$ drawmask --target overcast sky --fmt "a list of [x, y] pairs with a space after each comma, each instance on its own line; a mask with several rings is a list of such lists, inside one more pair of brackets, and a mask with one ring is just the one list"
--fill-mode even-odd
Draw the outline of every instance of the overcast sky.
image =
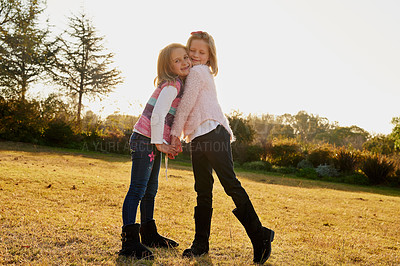
[[87, 103], [86, 110], [92, 110], [104, 117], [116, 111], [125, 114], [138, 115], [154, 89], [153, 82], [156, 72], [156, 62], [159, 51], [171, 42], [185, 43], [191, 32], [201, 30], [209, 32], [216, 41], [219, 66], [219, 73], [216, 79], [219, 100], [225, 114], [237, 109], [244, 113], [281, 115], [285, 113], [295, 114], [301, 110], [327, 118], [332, 122], [337, 121], [342, 126], [356, 125], [372, 133], [390, 133], [392, 129], [391, 118], [400, 116], [400, 0], [370, 0], [300, 1], [296, 0], [254, 1], [217, 0], [187, 1], [67, 0], [47, 0], [48, 6], [46, 13], [51, 23], [60, 31], [66, 28], [67, 18], [72, 13], [83, 11], [91, 18], [100, 35], [105, 35], [108, 51], [115, 53], [115, 64], [122, 72], [125, 82], [117, 87], [114, 93], [102, 101]]

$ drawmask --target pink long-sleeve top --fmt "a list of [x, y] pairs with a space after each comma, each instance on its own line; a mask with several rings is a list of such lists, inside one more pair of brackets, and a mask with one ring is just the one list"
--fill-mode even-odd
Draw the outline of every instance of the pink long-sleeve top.
[[183, 94], [182, 82], [179, 78], [176, 82], [164, 82], [157, 87], [148, 101], [142, 114], [134, 127], [134, 131], [151, 138], [151, 143], [154, 144], [170, 143], [170, 132], [174, 119], [177, 108]]
[[197, 65], [192, 68], [186, 79], [184, 93], [177, 110], [171, 131], [171, 135], [184, 138], [183, 139], [187, 142], [191, 141], [194, 134], [201, 125], [208, 121], [214, 121], [225, 127], [226, 130], [230, 133], [232, 142], [234, 140], [234, 136], [227, 119], [223, 113], [218, 101], [214, 78], [210, 71], [209, 67], [205, 65]]

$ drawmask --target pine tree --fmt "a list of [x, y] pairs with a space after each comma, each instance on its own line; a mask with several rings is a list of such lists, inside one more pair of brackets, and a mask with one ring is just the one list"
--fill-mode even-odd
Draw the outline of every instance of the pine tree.
[[69, 19], [69, 27], [59, 38], [60, 47], [57, 59], [57, 67], [52, 70], [52, 76], [55, 83], [61, 85], [66, 94], [72, 98], [77, 98], [77, 111], [76, 118], [78, 132], [81, 128], [81, 115], [83, 103], [82, 101], [84, 96], [94, 98], [104, 96], [112, 92], [115, 86], [122, 82], [121, 72], [116, 68], [110, 68], [113, 61], [114, 53], [104, 53], [104, 49], [103, 43], [104, 37], [99, 37], [93, 24], [83, 13], [77, 16], [73, 14]]
[[45, 29], [39, 28], [39, 16], [44, 10], [42, 2], [37, 0], [17, 1], [10, 0], [6, 2], [2, 1], [0, 20], [1, 24], [0, 31], [0, 87], [3, 96], [24, 101], [30, 85], [45, 77], [45, 70], [48, 69], [54, 55], [50, 41], [47, 40], [50, 33], [48, 25]]

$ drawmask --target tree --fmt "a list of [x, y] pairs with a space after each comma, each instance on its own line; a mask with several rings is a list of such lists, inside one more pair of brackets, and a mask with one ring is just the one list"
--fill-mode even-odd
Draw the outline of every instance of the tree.
[[37, 143], [40, 139], [42, 131], [45, 126], [45, 122], [42, 117], [41, 114], [40, 102], [35, 100], [29, 101], [22, 101], [10, 99], [6, 101], [4, 98], [0, 97], [0, 139], [4, 139], [14, 141], [30, 142]]
[[242, 163], [252, 161], [257, 161], [261, 159], [262, 155], [262, 147], [255, 145], [251, 145], [254, 140], [256, 136], [256, 132], [253, 127], [251, 120], [251, 116], [245, 118], [241, 112], [237, 111], [233, 111], [228, 117], [229, 124], [236, 139], [236, 141], [232, 143], [232, 153], [234, 162]]
[[81, 128], [81, 115], [83, 103], [82, 102], [84, 96], [91, 98], [101, 97], [110, 93], [116, 85], [122, 82], [121, 73], [115, 68], [110, 68], [114, 54], [112, 53], [102, 53], [104, 49], [103, 44], [104, 37], [98, 37], [95, 28], [90, 20], [83, 13], [78, 16], [72, 15], [69, 19], [69, 27], [59, 39], [60, 45], [60, 50], [57, 59], [57, 67], [51, 73], [54, 82], [62, 86], [62, 87], [71, 98], [77, 97], [77, 111], [76, 118], [78, 132]]
[[294, 121], [291, 125], [294, 130], [297, 137], [304, 141], [309, 142], [313, 140], [318, 133], [325, 132], [329, 130], [331, 126], [327, 118], [320, 117], [317, 115], [309, 114], [304, 111], [300, 111], [293, 117]]
[[373, 153], [379, 153], [381, 154], [388, 155], [394, 152], [394, 141], [390, 136], [382, 135], [384, 134], [379, 134], [375, 136], [366, 141], [362, 146], [364, 150], [367, 150]]
[[255, 140], [262, 145], [266, 144], [276, 123], [275, 118], [275, 116], [270, 114], [262, 114], [261, 116], [253, 115], [249, 114], [248, 119], [250, 123], [256, 132], [256, 135]]
[[105, 121], [103, 123], [105, 132], [114, 134], [121, 135], [131, 134], [133, 128], [137, 121], [138, 121], [139, 117], [128, 115], [122, 115], [115, 112], [115, 113], [110, 115], [106, 117]]
[[285, 124], [276, 124], [271, 131], [271, 137], [276, 138], [286, 139], [295, 138], [294, 129], [289, 125]]
[[236, 143], [250, 144], [254, 139], [256, 133], [251, 124], [250, 123], [249, 119], [244, 118], [242, 113], [238, 111], [234, 111], [230, 116], [228, 116], [229, 123], [234, 135], [236, 138]]
[[20, 4], [20, 2], [16, 0], [0, 0], [0, 31], [3, 32], [4, 28], [14, 17], [18, 12], [17, 13], [17, 8]]
[[8, 5], [2, 3], [2, 13], [4, 8], [5, 12], [1, 14], [1, 21], [0, 50], [0, 85], [3, 96], [20, 100], [25, 100], [26, 93], [30, 85], [35, 82], [44, 77], [44, 71], [48, 69], [54, 54], [51, 43], [48, 39], [50, 33], [49, 28], [43, 29], [39, 28], [38, 22], [39, 16], [44, 10], [42, 2], [37, 0], [17, 1], [10, 0]]
[[316, 138], [317, 140], [321, 140], [337, 146], [346, 146], [350, 145], [357, 149], [361, 149], [363, 144], [366, 142], [370, 135], [366, 130], [354, 125], [350, 127], [337, 127], [331, 130], [324, 133], [319, 134]]
[[394, 126], [393, 130], [392, 128], [392, 134], [391, 132], [390, 137], [394, 142], [394, 146], [395, 150], [400, 151], [400, 117], [396, 117], [392, 118], [392, 121], [391, 121]]
[[100, 126], [102, 121], [100, 116], [95, 114], [94, 112], [89, 110], [84, 115], [81, 122], [82, 122], [82, 133], [90, 134], [93, 132], [97, 132]]

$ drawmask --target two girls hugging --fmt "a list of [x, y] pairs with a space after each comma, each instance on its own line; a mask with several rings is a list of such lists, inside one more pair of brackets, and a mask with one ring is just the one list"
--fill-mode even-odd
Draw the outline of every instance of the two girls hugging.
[[[212, 212], [213, 168], [216, 173], [227, 195], [231, 197], [236, 207], [232, 212], [244, 227], [253, 247], [253, 262], [264, 264], [271, 254], [271, 243], [274, 238], [274, 231], [262, 226], [247, 193], [235, 175], [230, 144], [234, 137], [227, 119], [223, 113], [218, 101], [214, 79], [218, 72], [216, 49], [213, 37], [205, 32], [191, 32], [186, 47], [180, 44], [170, 44], [160, 51], [157, 66], [156, 88], [146, 105], [143, 112], [135, 126], [130, 141], [132, 164], [130, 187], [124, 201], [122, 211], [123, 224], [122, 229], [122, 248], [118, 255], [143, 259], [155, 259], [148, 247], [160, 247], [171, 248], [179, 246], [177, 242], [159, 235], [153, 218], [155, 198], [158, 187], [158, 178], [161, 162], [161, 154], [166, 153], [170, 159], [182, 151], [180, 136], [184, 138], [186, 142], [190, 142], [192, 166], [195, 180], [195, 190], [197, 194], [197, 204], [194, 208], [195, 232], [194, 240], [191, 246], [183, 252], [183, 257], [201, 256], [208, 253]], [[136, 222], [136, 214], [140, 206], [140, 224]]]

